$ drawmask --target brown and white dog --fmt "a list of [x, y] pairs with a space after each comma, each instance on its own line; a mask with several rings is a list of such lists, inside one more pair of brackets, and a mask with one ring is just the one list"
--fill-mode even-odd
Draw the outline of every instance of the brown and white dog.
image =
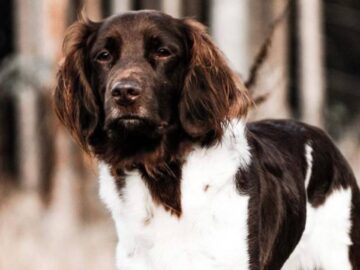
[[64, 43], [65, 60], [60, 68], [55, 96], [55, 105], [58, 116], [84, 149], [94, 155], [100, 162], [100, 196], [110, 210], [115, 222], [119, 239], [117, 251], [117, 268], [123, 270], [182, 270], [186, 269], [227, 270], [278, 270], [343, 270], [360, 270], [360, 193], [351, 169], [327, 135], [317, 128], [296, 121], [269, 120], [245, 124], [246, 113], [251, 105], [251, 100], [246, 90], [212, 42], [201, 24], [189, 19], [176, 19], [157, 11], [138, 11], [110, 17], [101, 22], [79, 21], [70, 27]]

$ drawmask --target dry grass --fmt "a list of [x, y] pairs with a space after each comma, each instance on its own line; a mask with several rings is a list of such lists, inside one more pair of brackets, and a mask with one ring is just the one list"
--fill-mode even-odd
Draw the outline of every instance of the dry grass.
[[15, 194], [1, 204], [0, 219], [0, 270], [30, 270], [34, 269], [41, 270], [77, 270], [82, 269], [93, 270], [97, 269], [108, 270], [114, 270], [114, 259], [115, 243], [116, 237], [114, 232], [113, 225], [109, 217], [104, 217], [95, 222], [85, 224], [74, 220], [64, 220], [59, 216], [49, 210], [44, 208], [37, 195], [31, 192], [26, 193], [20, 192]]

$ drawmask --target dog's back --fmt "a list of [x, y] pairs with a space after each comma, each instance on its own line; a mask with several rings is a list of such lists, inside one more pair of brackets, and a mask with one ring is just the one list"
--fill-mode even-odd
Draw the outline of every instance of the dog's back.
[[279, 269], [291, 252], [291, 255], [282, 269], [359, 269], [360, 259], [359, 248], [360, 240], [359, 236], [360, 218], [359, 189], [351, 169], [342, 155], [327, 135], [319, 129], [305, 124], [293, 121], [268, 120], [248, 124], [248, 137], [255, 163], [249, 169], [260, 173], [252, 173], [252, 179], [258, 179], [260, 194], [259, 202], [253, 205], [260, 205], [261, 226], [259, 231], [261, 242], [260, 248], [261, 258], [266, 269]]

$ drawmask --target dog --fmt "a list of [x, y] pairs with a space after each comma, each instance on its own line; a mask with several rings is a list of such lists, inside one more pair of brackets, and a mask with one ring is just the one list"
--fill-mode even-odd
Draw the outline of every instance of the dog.
[[64, 43], [64, 60], [59, 69], [54, 99], [57, 115], [83, 149], [99, 160], [100, 197], [111, 212], [119, 239], [116, 252], [117, 268], [123, 270], [182, 270], [186, 269], [229, 270], [237, 269], [246, 270], [316, 270], [360, 270], [360, 195], [356, 180], [348, 164], [328, 136], [318, 128], [291, 120], [268, 120], [246, 123], [246, 115], [252, 105], [252, 100], [238, 76], [231, 70], [219, 49], [213, 44], [204, 26], [192, 19], [176, 19], [157, 11], [136, 11], [113, 16], [98, 23], [83, 19], [72, 25], [67, 32]]

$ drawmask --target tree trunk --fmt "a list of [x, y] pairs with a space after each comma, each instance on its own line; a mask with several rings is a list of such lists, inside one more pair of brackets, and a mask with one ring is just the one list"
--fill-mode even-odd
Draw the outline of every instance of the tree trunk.
[[112, 13], [115, 14], [128, 11], [131, 9], [132, 4], [132, 0], [111, 0], [111, 5]]
[[324, 61], [323, 59], [322, 28], [321, 0], [302, 0], [298, 2], [299, 18], [300, 64], [301, 106], [302, 120], [311, 124], [319, 126], [323, 126], [324, 124], [323, 114], [324, 106], [324, 83]]
[[174, 17], [179, 18], [182, 16], [181, 9], [181, 1], [179, 0], [162, 0], [161, 5], [161, 7], [162, 11]]
[[214, 39], [218, 46], [224, 53], [233, 68], [244, 78], [248, 77], [249, 65], [249, 15], [249, 0], [230, 0], [226, 1], [218, 0], [214, 0], [211, 9], [211, 32]]

